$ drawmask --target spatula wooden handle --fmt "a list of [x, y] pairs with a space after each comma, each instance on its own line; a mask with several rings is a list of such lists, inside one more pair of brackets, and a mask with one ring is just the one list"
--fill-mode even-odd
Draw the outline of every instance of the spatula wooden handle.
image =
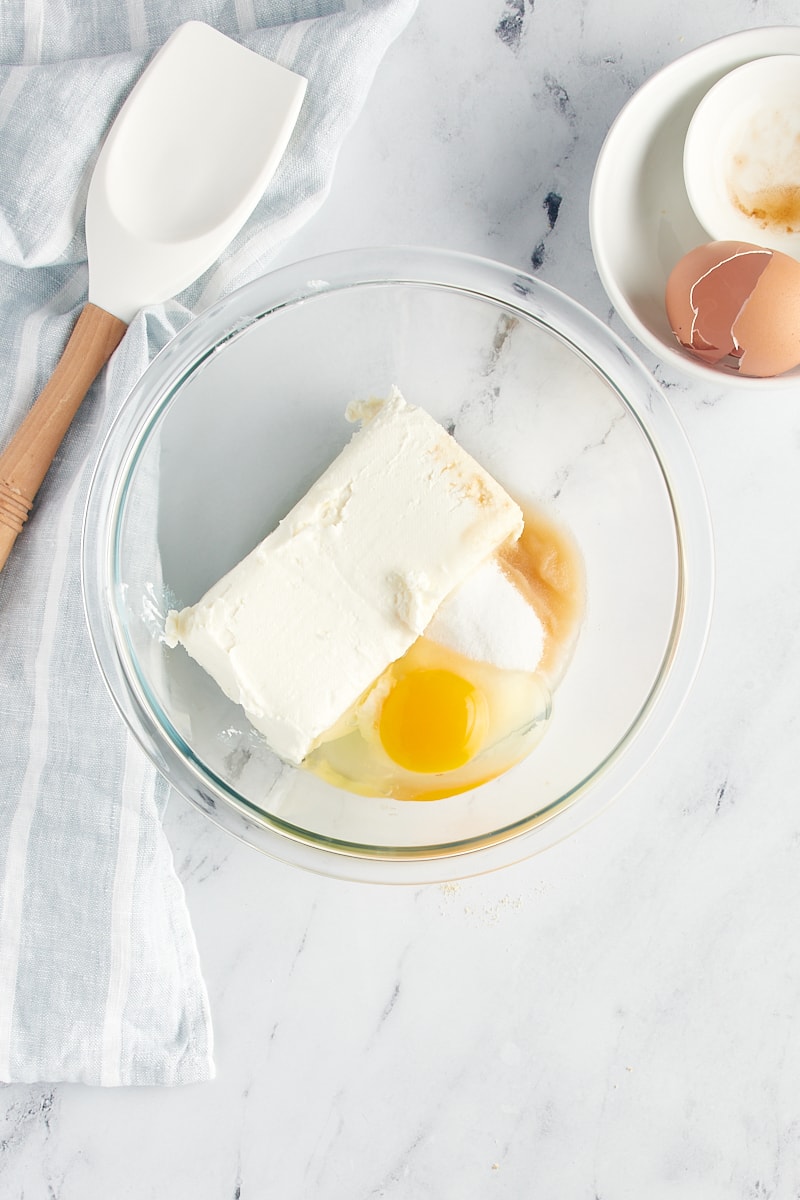
[[0, 570], [5, 563], [32, 505], [35, 496], [81, 402], [92, 383], [119, 343], [128, 325], [99, 306], [87, 303], [82, 310], [61, 358], [52, 375], [12, 439], [0, 456]]

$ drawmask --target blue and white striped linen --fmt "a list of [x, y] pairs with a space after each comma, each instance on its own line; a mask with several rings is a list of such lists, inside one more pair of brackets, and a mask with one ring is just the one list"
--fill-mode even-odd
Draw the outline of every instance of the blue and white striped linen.
[[83, 210], [93, 158], [113, 116], [154, 50], [186, 19], [201, 19], [310, 80], [303, 110], [287, 153], [257, 210], [218, 264], [178, 298], [139, 314], [79, 414], [39, 494], [35, 509], [0, 578], [0, 1081], [77, 1081], [102, 1085], [187, 1083], [213, 1077], [211, 1022], [193, 934], [160, 820], [168, 789], [123, 728], [95, 668], [84, 623], [79, 580], [80, 523], [89, 480], [101, 439], [129, 390], [155, 353], [190, 317], [226, 292], [263, 272], [278, 247], [319, 207], [327, 193], [340, 144], [362, 105], [380, 59], [412, 14], [417, 0], [118, 0], [1, 0], [0, 25], [0, 445], [9, 437], [53, 369], [87, 293]]

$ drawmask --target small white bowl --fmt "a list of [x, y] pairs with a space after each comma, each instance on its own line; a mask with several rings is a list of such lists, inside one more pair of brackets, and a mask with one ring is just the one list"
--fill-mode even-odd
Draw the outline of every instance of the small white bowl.
[[697, 108], [688, 128], [684, 152], [684, 179], [688, 197], [697, 218], [713, 240], [741, 240], [771, 247], [800, 259], [800, 55], [778, 55], [752, 61], [724, 76], [705, 96]]
[[598, 157], [590, 198], [590, 232], [596, 267], [609, 298], [625, 325], [664, 365], [702, 381], [720, 384], [736, 390], [771, 391], [797, 389], [800, 369], [769, 379], [748, 378], [695, 359], [680, 347], [669, 326], [664, 303], [665, 284], [672, 269], [683, 255], [711, 238], [696, 217], [687, 195], [683, 174], [683, 151], [689, 124], [701, 100], [720, 79], [747, 62], [786, 53], [800, 55], [800, 26], [760, 28], [737, 33], [695, 49], [658, 72], [631, 98], [613, 123]]

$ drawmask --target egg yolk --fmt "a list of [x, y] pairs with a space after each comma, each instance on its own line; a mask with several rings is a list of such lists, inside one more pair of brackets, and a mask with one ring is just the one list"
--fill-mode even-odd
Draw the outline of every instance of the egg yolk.
[[481, 746], [488, 727], [488, 706], [484, 693], [457, 674], [445, 669], [414, 670], [398, 679], [384, 701], [379, 720], [379, 735], [385, 751], [399, 765], [414, 772], [437, 773], [456, 769], [470, 760]]

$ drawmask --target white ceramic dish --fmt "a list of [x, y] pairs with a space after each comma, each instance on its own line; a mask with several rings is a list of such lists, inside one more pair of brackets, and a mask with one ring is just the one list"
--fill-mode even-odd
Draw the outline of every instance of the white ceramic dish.
[[598, 272], [611, 301], [625, 324], [665, 365], [707, 382], [714, 381], [739, 390], [778, 390], [797, 388], [800, 368], [772, 379], [746, 379], [724, 368], [706, 365], [682, 350], [671, 332], [664, 307], [664, 290], [671, 268], [690, 249], [711, 239], [695, 215], [688, 198], [683, 175], [684, 144], [690, 122], [702, 98], [724, 75], [748, 62], [777, 54], [800, 54], [800, 27], [769, 27], [737, 33], [694, 50], [657, 73], [632, 97], [613, 123], [598, 157], [590, 199], [590, 223], [592, 246]]
[[714, 240], [743, 240], [770, 247], [800, 259], [800, 56], [780, 55], [754, 60], [725, 75], [701, 100], [688, 127], [684, 153], [684, 179], [689, 201], [702, 226]]

